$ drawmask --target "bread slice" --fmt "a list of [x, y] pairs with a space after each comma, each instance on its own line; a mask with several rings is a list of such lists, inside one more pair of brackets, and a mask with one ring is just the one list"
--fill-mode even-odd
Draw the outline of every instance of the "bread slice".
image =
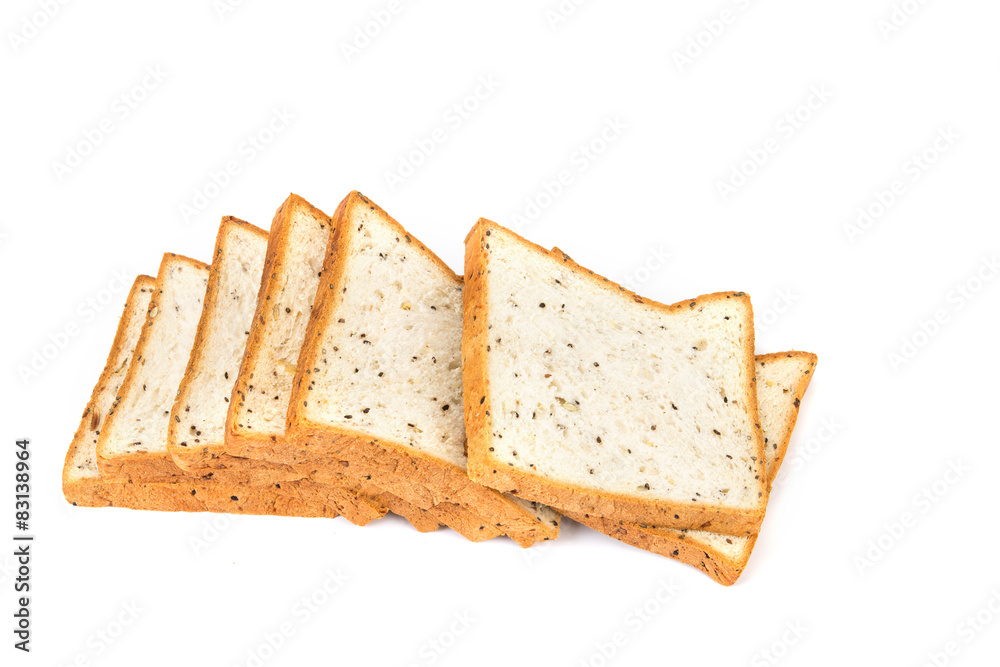
[[[586, 514], [568, 513], [570, 518], [628, 544], [662, 555], [671, 557], [703, 570], [716, 581], [728, 586], [736, 582], [744, 570], [755, 545], [757, 536], [730, 536], [704, 531], [689, 530], [685, 531], [641, 525]], [[768, 486], [772, 483], [781, 465], [797, 419], [799, 406], [813, 375], [817, 360], [813, 353], [795, 351], [756, 356], [756, 365], [760, 416], [766, 447], [765, 458]]]
[[767, 500], [763, 447], [755, 388], [753, 315], [749, 297], [741, 292], [716, 293], [668, 306], [641, 297], [579, 266], [566, 255], [546, 250], [483, 218], [467, 237], [464, 358], [465, 401], [470, 475], [473, 480], [559, 509], [637, 523], [749, 536], [759, 530]]
[[105, 498], [111, 504], [129, 506], [131, 502], [151, 503], [141, 506], [148, 509], [177, 509], [171, 504], [178, 492], [176, 488], [156, 485], [182, 484], [188, 486], [188, 495], [201, 495], [199, 499], [189, 500], [199, 506], [213, 498], [221, 499], [208, 509], [244, 513], [301, 513], [311, 516], [343, 516], [361, 525], [384, 515], [385, 509], [360, 499], [353, 494], [305, 480], [259, 486], [213, 480], [212, 473], [194, 479], [175, 465], [166, 446], [170, 415], [191, 351], [207, 288], [208, 266], [195, 260], [169, 253], [163, 258], [143, 326], [131, 361], [115, 400], [105, 419], [97, 444], [97, 455]]
[[66, 456], [63, 474], [63, 490], [67, 501], [74, 505], [96, 507], [112, 506], [161, 511], [210, 511], [267, 514], [295, 514], [305, 516], [337, 516], [337, 506], [316, 489], [310, 488], [304, 492], [286, 491], [269, 487], [257, 490], [247, 499], [242, 489], [202, 480], [187, 480], [171, 483], [136, 484], [130, 479], [108, 479], [101, 476], [97, 461], [97, 444], [105, 416], [109, 413], [123, 381], [147, 317], [148, 307], [155, 288], [155, 280], [148, 276], [138, 276], [130, 290], [107, 363], [92, 394]]
[[[232, 379], [223, 398], [226, 410], [220, 422], [213, 413], [212, 423], [222, 424], [208, 446], [208, 456], [185, 458], [190, 470], [214, 470], [217, 478], [227, 479], [234, 473], [247, 472], [255, 482], [290, 481], [306, 477], [306, 473], [275, 459], [272, 444], [284, 438], [285, 417], [293, 372], [310, 312], [332, 227], [329, 217], [299, 196], [291, 194], [276, 212], [266, 246], [258, 255], [255, 248], [253, 263], [261, 262], [261, 278], [250, 309], [241, 309], [238, 318], [247, 334], [235, 364], [221, 371]], [[419, 532], [430, 532], [440, 527], [439, 517], [363, 481], [350, 480], [333, 469], [318, 482], [336, 487], [358, 497], [359, 501], [404, 516]], [[177, 452], [183, 439], [178, 439], [173, 452]], [[213, 293], [209, 284], [209, 301]]]
[[462, 279], [406, 230], [364, 196], [354, 191], [341, 203], [334, 218], [335, 231], [324, 264], [322, 278], [292, 387], [286, 434], [300, 463], [328, 469], [339, 459], [346, 474], [369, 478], [374, 484], [426, 510], [445, 503], [460, 505], [525, 545], [557, 536], [558, 516], [546, 508], [536, 510], [515, 499], [471, 481], [466, 473], [461, 367]]
[[[305, 477], [289, 466], [226, 455], [224, 434], [230, 398], [243, 357], [256, 307], [268, 239], [268, 233], [237, 218], [227, 217], [220, 224], [207, 289], [206, 298], [189, 361], [172, 411], [168, 433], [168, 450], [177, 465], [191, 474], [202, 475], [211, 472], [215, 482], [256, 486], [301, 480]], [[340, 487], [327, 490], [330, 496], [341, 499], [345, 518], [361, 525], [384, 515], [388, 508], [374, 498]]]
[[106, 364], [94, 389], [69, 448], [65, 459], [62, 479], [64, 496], [72, 505], [89, 506], [101, 506], [107, 504], [97, 461], [97, 442], [106, 416], [110, 411], [125, 376], [143, 326], [154, 287], [155, 281], [153, 277], [141, 275], [136, 278], [130, 290]]
[[277, 211], [272, 222], [259, 296], [244, 356], [232, 392], [226, 420], [225, 447], [229, 455], [262, 460], [274, 460], [271, 455], [277, 442], [284, 440], [286, 416], [292, 381], [323, 266], [323, 258], [333, 228], [329, 216], [292, 193]]
[[97, 453], [102, 475], [108, 478], [132, 478], [141, 482], [168, 482], [183, 478], [184, 474], [173, 462], [167, 450], [167, 433], [171, 409], [188, 361], [203, 306], [209, 274], [208, 264], [168, 252], [161, 263], [146, 320], [120, 391], [106, 418], [98, 440]]
[[[246, 342], [255, 309], [268, 237], [267, 232], [234, 217], [225, 217], [220, 224], [208, 282], [204, 308], [200, 318], [191, 353], [170, 418], [167, 445], [173, 461], [183, 470], [197, 474], [213, 467], [224, 471], [246, 460], [231, 460], [224, 452], [224, 429], [231, 393], [246, 346]], [[288, 477], [279, 477], [277, 481], [287, 481]]]
[[784, 459], [798, 415], [800, 404], [813, 378], [818, 359], [815, 353], [797, 351], [787, 351], [756, 356], [756, 363], [758, 402], [765, 445], [765, 461], [769, 490], [773, 483]]

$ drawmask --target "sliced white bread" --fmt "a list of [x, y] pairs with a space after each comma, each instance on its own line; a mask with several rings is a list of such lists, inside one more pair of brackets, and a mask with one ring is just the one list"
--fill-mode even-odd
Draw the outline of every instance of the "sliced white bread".
[[168, 252], [161, 263], [146, 320], [126, 375], [113, 406], [107, 415], [98, 440], [97, 453], [102, 474], [109, 478], [126, 477], [141, 482], [169, 482], [184, 477], [167, 452], [167, 434], [171, 410], [192, 349], [205, 298], [209, 274], [208, 264]]
[[[227, 455], [224, 434], [230, 398], [243, 357], [256, 306], [268, 239], [268, 233], [237, 218], [227, 217], [220, 224], [203, 308], [191, 354], [171, 414], [168, 433], [168, 449], [174, 462], [188, 472], [201, 477], [210, 472], [214, 482], [255, 486], [286, 482], [285, 489], [291, 491], [294, 482], [304, 477], [289, 466]], [[340, 487], [327, 490], [332, 497], [343, 498], [343, 517], [361, 525], [384, 515], [387, 507], [373, 498]]]
[[323, 267], [323, 261], [333, 227], [328, 215], [292, 193], [276, 212], [272, 222], [257, 305], [243, 359], [233, 389], [227, 415], [225, 434], [226, 451], [233, 456], [275, 461], [274, 452], [284, 440], [289, 398], [296, 367]]
[[296, 370], [289, 406], [286, 435], [300, 463], [330, 470], [339, 459], [345, 473], [361, 477], [423, 509], [447, 503], [459, 505], [524, 545], [558, 535], [558, 515], [545, 508], [538, 509], [470, 480], [466, 472], [461, 369], [462, 280], [434, 254], [367, 198], [354, 191], [342, 202], [334, 218], [335, 231], [324, 263], [322, 279]]
[[[148, 486], [152, 484], [182, 484], [192, 487], [185, 493], [202, 496], [187, 501], [201, 507], [215, 497], [229, 502], [210, 504], [209, 509], [242, 513], [300, 513], [310, 516], [343, 516], [361, 525], [384, 515], [385, 509], [359, 498], [354, 494], [304, 480], [263, 486], [212, 480], [213, 473], [193, 478], [177, 467], [169, 453], [167, 441], [171, 410], [190, 356], [206, 293], [209, 270], [206, 264], [168, 252], [162, 261], [144, 324], [127, 371], [112, 408], [108, 412], [97, 443], [97, 458], [105, 490], [115, 505], [132, 506], [138, 502], [153, 502], [162, 494], [177, 496], [177, 488]], [[307, 504], [313, 504], [313, 509], [300, 509]], [[147, 508], [164, 509], [159, 505]]]
[[[235, 468], [249, 471], [258, 481], [296, 480], [307, 476], [305, 471], [278, 460], [275, 451], [284, 439], [285, 421], [292, 380], [322, 269], [323, 260], [332, 230], [330, 217], [297, 195], [291, 194], [275, 214], [265, 248], [253, 260], [261, 262], [261, 278], [255, 289], [253, 307], [246, 320], [246, 339], [234, 370], [225, 369], [232, 379], [225, 396], [226, 410], [220, 430], [210, 449], [210, 456], [199, 461], [202, 468], [213, 468], [222, 477]], [[335, 464], [314, 482], [336, 487], [358, 496], [359, 500], [391, 511], [404, 517], [420, 532], [430, 532], [439, 528], [439, 517], [380, 489], [367, 481], [348, 478], [339, 472], [340, 464]], [[240, 322], [248, 312], [241, 309]], [[213, 291], [209, 285], [209, 301]]]
[[267, 232], [234, 217], [225, 217], [221, 222], [216, 242], [203, 311], [198, 326], [191, 354], [172, 410], [168, 434], [168, 450], [175, 463], [183, 470], [198, 473], [207, 468], [227, 469], [234, 463], [224, 452], [224, 432], [230, 397], [243, 356], [256, 304], [268, 238]]
[[[744, 571], [758, 536], [729, 536], [705, 531], [689, 530], [684, 531], [637, 524], [585, 514], [567, 513], [570, 518], [633, 546], [676, 559], [698, 568], [723, 585], [733, 585]], [[797, 418], [800, 404], [812, 378], [817, 359], [813, 353], [793, 351], [756, 356], [756, 365], [760, 416], [766, 447], [766, 464], [768, 485], [772, 483], [784, 458]]]
[[765, 444], [765, 458], [768, 486], [772, 485], [783, 462], [798, 415], [800, 404], [813, 377], [818, 360], [817, 354], [799, 351], [787, 351], [756, 356], [756, 361], [758, 401]]
[[81, 423], [68, 450], [63, 470], [63, 488], [66, 499], [74, 505], [100, 507], [110, 506], [157, 511], [204, 511], [334, 517], [339, 513], [334, 502], [315, 489], [289, 492], [274, 488], [257, 489], [250, 497], [240, 488], [202, 480], [182, 480], [171, 483], [136, 484], [130, 479], [108, 479], [101, 476], [97, 461], [97, 443], [104, 421], [121, 387], [142, 330], [147, 320], [148, 307], [155, 287], [155, 279], [139, 275], [129, 293], [108, 360], [85, 410]]
[[648, 300], [576, 264], [567, 255], [546, 250], [491, 221], [481, 219], [467, 238], [464, 358], [465, 401], [470, 476], [475, 481], [552, 507], [624, 521], [684, 529], [703, 529], [734, 535], [752, 535], [759, 530], [768, 498], [755, 385], [753, 316], [749, 297], [740, 291], [707, 295], [669, 306]]
[[95, 387], [67, 453], [63, 470], [63, 490], [65, 498], [74, 505], [87, 506], [102, 506], [108, 504], [101, 487], [101, 478], [97, 460], [97, 443], [106, 416], [110, 411], [125, 376], [146, 318], [147, 311], [156, 280], [149, 276], [138, 276], [134, 282], [128, 296], [106, 364]]

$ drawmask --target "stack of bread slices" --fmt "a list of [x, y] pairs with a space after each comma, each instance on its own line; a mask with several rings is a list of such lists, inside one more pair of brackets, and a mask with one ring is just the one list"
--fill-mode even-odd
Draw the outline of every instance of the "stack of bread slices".
[[446, 525], [473, 542], [506, 535], [523, 547], [556, 538], [564, 515], [618, 540], [698, 567], [723, 584], [734, 583], [746, 566], [765, 514], [770, 488], [786, 451], [817, 357], [804, 351], [756, 355], [751, 300], [744, 292], [717, 293], [666, 305], [644, 298], [578, 265], [565, 252], [540, 248], [494, 222], [479, 220], [466, 239], [465, 276], [456, 274], [419, 240], [362, 194], [352, 191], [330, 217], [294, 194], [280, 206], [268, 232], [232, 217], [222, 219], [210, 265], [176, 254], [165, 255], [155, 277], [139, 276], [128, 296], [112, 349], [66, 456], [63, 492], [73, 505], [337, 518], [362, 526], [393, 511], [424, 533]]

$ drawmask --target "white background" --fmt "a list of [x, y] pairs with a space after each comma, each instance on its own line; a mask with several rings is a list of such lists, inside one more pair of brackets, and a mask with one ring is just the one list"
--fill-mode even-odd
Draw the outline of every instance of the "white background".
[[[243, 665], [286, 620], [295, 631], [265, 665], [750, 664], [925, 664], [936, 652], [938, 664], [981, 665], [1000, 652], [1000, 576], [997, 572], [997, 338], [999, 282], [983, 262], [1000, 250], [996, 189], [1000, 4], [986, 1], [903, 3], [912, 14], [896, 14], [890, 0], [835, 2], [585, 3], [553, 26], [549, 3], [407, 2], [358, 54], [343, 51], [387, 3], [246, 2], [221, 16], [210, 0], [155, 4], [118, 1], [68, 2], [46, 20], [35, 1], [7, 0], [1, 16], [0, 280], [4, 286], [1, 539], [12, 534], [13, 439], [31, 437], [34, 455], [34, 653], [12, 650], [12, 548], [1, 548], [3, 664]], [[722, 289], [748, 290], [758, 315], [758, 350], [809, 349], [820, 358], [755, 555], [739, 584], [725, 589], [696, 570], [566, 522], [559, 541], [524, 552], [506, 539], [473, 545], [447, 530], [422, 536], [392, 517], [359, 529], [342, 520], [175, 515], [67, 507], [59, 490], [62, 459], [110, 344], [127, 288], [114, 275], [153, 273], [164, 250], [209, 260], [218, 219], [230, 213], [264, 227], [291, 190], [330, 213], [353, 187], [364, 191], [460, 271], [464, 235], [480, 215], [510, 224], [525, 216], [524, 235], [667, 303]], [[306, 620], [294, 607], [339, 570], [348, 581]], [[443, 140], [400, 185], [386, 178], [438, 129]], [[245, 141], [265, 128], [277, 108], [295, 117], [251, 158]], [[72, 323], [80, 330], [31, 377], [22, 378], [33, 357]], [[107, 646], [95, 637], [135, 602], [139, 617]], [[623, 129], [588, 159], [581, 152], [610, 121]], [[240, 170], [223, 188], [212, 188], [212, 175], [234, 159]], [[725, 199], [719, 191], [736, 169], [751, 174]], [[553, 199], [542, 194], [563, 169], [571, 182]], [[84, 144], [104, 118], [111, 129], [91, 151]], [[850, 234], [861, 206], [881, 214]], [[625, 641], [608, 660], [600, 652], [617, 632]], [[898, 178], [895, 200], [880, 212], [878, 201]], [[77, 167], [62, 169], [73, 150], [88, 153]], [[480, 94], [463, 119], [451, 107]], [[663, 581], [677, 588], [668, 602], [656, 600]], [[967, 470], [944, 481], [953, 462]], [[983, 609], [977, 631], [965, 620]], [[498, 85], [476, 90], [482, 76]]]

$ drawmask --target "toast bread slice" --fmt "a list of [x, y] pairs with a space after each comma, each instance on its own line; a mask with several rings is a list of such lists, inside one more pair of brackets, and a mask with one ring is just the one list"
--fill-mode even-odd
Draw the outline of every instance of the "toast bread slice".
[[120, 504], [127, 504], [126, 494], [148, 500], [160, 509], [168, 508], [172, 500], [156, 500], [162, 497], [175, 498], [178, 490], [167, 487], [142, 488], [149, 484], [185, 484], [205, 498], [230, 499], [212, 506], [236, 513], [267, 513], [300, 512], [303, 504], [312, 503], [316, 507], [308, 511], [309, 516], [334, 516], [339, 514], [361, 525], [384, 515], [385, 509], [351, 493], [305, 480], [259, 486], [215, 480], [211, 472], [201, 476], [190, 476], [175, 465], [167, 447], [170, 413], [191, 352], [207, 289], [209, 269], [205, 264], [183, 256], [167, 253], [161, 264], [142, 328], [124, 379], [104, 420], [96, 447], [98, 464], [104, 488], [110, 498], [121, 497]]
[[169, 482], [184, 478], [184, 473], [174, 463], [167, 450], [167, 432], [170, 420], [170, 410], [185, 371], [204, 304], [210, 268], [205, 263], [172, 253], [163, 256], [143, 328], [118, 395], [107, 415], [98, 440], [97, 455], [102, 475], [109, 479], [132, 478], [139, 482]]
[[[703, 531], [690, 530], [684, 531], [636, 524], [585, 514], [568, 513], [569, 518], [630, 545], [684, 562], [702, 570], [716, 581], [726, 586], [734, 584], [744, 572], [758, 536], [729, 536]], [[756, 356], [756, 365], [761, 423], [766, 446], [766, 462], [768, 485], [772, 484], [783, 461], [797, 419], [799, 407], [812, 378], [817, 361], [816, 355], [806, 352], [791, 351]]]
[[[287, 447], [276, 447], [277, 459], [316, 469], [335, 469], [338, 459], [345, 474], [368, 478], [376, 485], [424, 509], [447, 503], [459, 505], [524, 544], [555, 538], [559, 529], [517, 500], [471, 481], [465, 471], [461, 376], [462, 279], [398, 223], [360, 193], [353, 192], [339, 205], [315, 303], [293, 381], [286, 432]], [[558, 524], [558, 516], [544, 508], [545, 512]]]
[[62, 481], [64, 497], [73, 505], [86, 506], [101, 506], [107, 504], [97, 460], [97, 443], [104, 421], [114, 402], [125, 376], [146, 318], [156, 279], [149, 276], [139, 275], [135, 280], [128, 294], [108, 358], [68, 449], [64, 464]]
[[302, 493], [269, 488], [257, 489], [251, 498], [240, 498], [244, 489], [201, 480], [187, 480], [183, 482], [138, 484], [130, 479], [109, 480], [101, 475], [97, 460], [97, 444], [103, 422], [119, 392], [142, 330], [147, 320], [148, 307], [155, 287], [155, 279], [149, 276], [138, 276], [130, 289], [107, 362], [95, 387], [67, 453], [63, 471], [63, 491], [67, 501], [76, 506], [101, 507], [113, 506], [156, 511], [206, 511], [265, 514], [282, 514], [293, 513], [304, 516], [334, 516], [338, 514], [336, 504], [325, 499], [321, 493], [311, 488]]
[[[227, 404], [220, 420], [215, 414], [212, 421], [221, 425], [205, 457], [187, 457], [190, 470], [215, 470], [216, 479], [246, 476], [254, 483], [308, 479], [308, 474], [293, 466], [279, 461], [272, 455], [272, 443], [283, 437], [292, 373], [305, 332], [332, 227], [329, 216], [297, 195], [291, 194], [276, 212], [268, 235], [260, 231], [253, 253], [253, 263], [260, 266], [253, 302], [246, 298], [239, 319], [245, 323], [246, 340], [240, 346], [239, 357], [226, 371], [232, 379], [222, 400]], [[311, 479], [356, 495], [366, 503], [400, 514], [422, 533], [436, 530], [440, 524], [435, 516], [368, 483], [339, 474], [335, 468], [321, 480]], [[220, 234], [216, 258], [227, 254]], [[208, 302], [211, 306], [213, 290], [210, 280]], [[178, 438], [174, 453], [182, 449]]]
[[464, 377], [469, 473], [473, 481], [566, 511], [630, 522], [741, 535], [755, 535], [763, 519], [767, 498], [764, 457], [755, 386], [753, 318], [749, 297], [740, 291], [707, 295], [668, 306], [639, 296], [573, 262], [567, 255], [546, 250], [489, 220], [481, 219], [466, 239]]

